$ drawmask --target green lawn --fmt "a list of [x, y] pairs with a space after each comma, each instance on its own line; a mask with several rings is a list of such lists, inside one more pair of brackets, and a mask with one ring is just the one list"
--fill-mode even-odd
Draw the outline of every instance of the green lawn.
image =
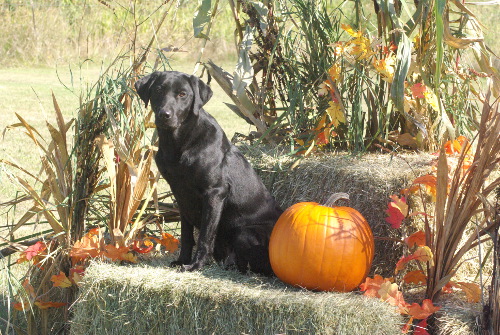
[[[75, 66], [70, 71], [69, 67], [56, 69], [52, 68], [22, 68], [0, 69], [0, 75], [3, 79], [0, 85], [0, 111], [2, 115], [0, 122], [0, 128], [3, 133], [0, 148], [0, 158], [15, 161], [32, 172], [38, 172], [40, 161], [38, 154], [27, 135], [16, 129], [5, 131], [6, 127], [18, 121], [15, 112], [21, 116], [48, 139], [48, 133], [45, 126], [46, 119], [51, 123], [55, 123], [51, 93], [54, 93], [64, 115], [68, 120], [73, 117], [79, 106], [79, 97], [81, 90], [92, 84], [99, 77], [100, 69], [99, 65], [89, 63], [81, 68]], [[217, 119], [230, 140], [235, 132], [248, 133], [251, 129], [247, 123], [235, 115], [224, 103], [231, 101], [213, 80], [212, 87], [214, 93], [213, 97], [204, 108]], [[16, 194], [16, 189], [7, 179], [4, 173], [0, 172], [0, 203], [10, 199]], [[173, 69], [192, 74], [193, 65], [185, 63], [172, 63]], [[229, 70], [235, 65], [229, 64], [224, 66]]]
[[[90, 64], [81, 68], [75, 67], [70, 71], [68, 67], [57, 69], [53, 68], [31, 67], [0, 69], [0, 75], [2, 79], [0, 86], [0, 111], [2, 115], [0, 122], [0, 129], [3, 135], [0, 140], [0, 158], [16, 162], [21, 166], [35, 174], [39, 172], [41, 164], [38, 152], [29, 137], [22, 132], [20, 128], [4, 131], [9, 125], [19, 122], [15, 114], [19, 115], [40, 132], [45, 139], [50, 138], [45, 125], [46, 121], [56, 124], [52, 98], [52, 91], [67, 121], [74, 116], [79, 106], [79, 98], [81, 90], [85, 91], [87, 86], [93, 84], [98, 78], [101, 71], [99, 65]], [[235, 115], [224, 103], [230, 100], [213, 80], [212, 87], [214, 93], [213, 97], [204, 108], [217, 119], [230, 140], [235, 132], [247, 133], [252, 129], [247, 123]], [[7, 288], [6, 278], [18, 280], [26, 273], [26, 266], [18, 266], [10, 267], [11, 277], [6, 270], [0, 270], [0, 318], [7, 318], [3, 291]], [[15, 212], [10, 211], [7, 215], [5, 207], [0, 208], [0, 237], [8, 237], [8, 229], [5, 225], [14, 223], [32, 205], [25, 203]], [[0, 204], [14, 198], [19, 188], [8, 179], [0, 163]], [[16, 232], [16, 237], [29, 235], [47, 229], [46, 225], [31, 225], [22, 228]], [[193, 66], [186, 62], [177, 64], [172, 62], [173, 69], [189, 73], [193, 73]], [[165, 183], [161, 183], [162, 192], [168, 187]], [[9, 262], [14, 262], [18, 258], [15, 254]], [[224, 67], [229, 70], [235, 65], [229, 64]], [[0, 261], [0, 267], [5, 266], [5, 262]]]

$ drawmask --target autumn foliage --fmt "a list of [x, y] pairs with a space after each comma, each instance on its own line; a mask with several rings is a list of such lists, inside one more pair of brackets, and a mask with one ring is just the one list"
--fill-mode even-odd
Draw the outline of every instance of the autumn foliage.
[[[409, 332], [414, 326], [414, 334], [428, 334], [425, 328], [427, 324], [427, 318], [440, 308], [434, 305], [440, 293], [450, 293], [454, 290], [460, 290], [464, 292], [467, 300], [472, 303], [477, 303], [481, 295], [481, 290], [478, 284], [469, 282], [451, 280], [459, 265], [460, 258], [466, 248], [449, 250], [452, 256], [451, 261], [458, 265], [449, 268], [451, 272], [445, 273], [437, 279], [431, 280], [432, 276], [436, 276], [436, 253], [441, 254], [446, 246], [451, 244], [443, 237], [438, 242], [435, 234], [439, 234], [447, 220], [445, 214], [454, 215], [454, 212], [443, 213], [446, 202], [458, 200], [447, 200], [451, 192], [467, 192], [467, 190], [460, 191], [461, 184], [453, 184], [457, 182], [461, 183], [473, 173], [472, 167], [478, 165], [479, 155], [474, 152], [468, 140], [464, 137], [459, 137], [454, 140], [447, 141], [440, 152], [436, 154], [437, 158], [432, 173], [416, 178], [408, 188], [402, 190], [400, 195], [391, 195], [386, 212], [386, 221], [396, 230], [407, 224], [410, 218], [423, 221], [423, 229], [414, 232], [407, 236], [400, 242], [405, 245], [406, 253], [396, 262], [394, 274], [396, 278], [383, 278], [378, 275], [367, 279], [360, 287], [366, 296], [378, 298], [394, 306], [402, 314], [410, 316], [407, 325], [403, 328], [403, 332]], [[407, 287], [426, 287], [427, 298], [420, 304], [408, 304], [405, 300], [396, 281]], [[436, 202], [434, 214], [426, 212], [428, 206], [424, 206], [424, 211], [416, 211], [408, 205], [407, 199], [416, 196], [420, 197], [423, 203]], [[446, 259], [439, 257], [440, 267], [447, 267]], [[455, 236], [460, 240], [463, 235], [459, 233]], [[473, 243], [469, 242], [467, 248], [473, 248]], [[474, 241], [474, 236], [470, 236], [469, 241]], [[413, 320], [422, 320], [417, 325]], [[450, 226], [447, 230], [454, 231]]]
[[[90, 229], [79, 241], [76, 241], [69, 252], [69, 257], [73, 266], [66, 273], [62, 271], [49, 277], [53, 287], [63, 289], [79, 285], [83, 278], [86, 267], [91, 259], [99, 259], [114, 262], [123, 262], [136, 263], [138, 259], [137, 255], [151, 253], [157, 244], [158, 248], [162, 248], [167, 252], [176, 252], [180, 241], [168, 233], [162, 233], [161, 237], [147, 236], [142, 239], [137, 239], [131, 243], [129, 247], [119, 247], [105, 242], [101, 228], [98, 227]], [[18, 301], [13, 304], [14, 309], [22, 311], [31, 308], [34, 306], [41, 309], [54, 308], [66, 306], [66, 303], [58, 302], [46, 301], [45, 295], [38, 294], [30, 282], [29, 277], [22, 282], [23, 291], [18, 296]], [[21, 252], [17, 261], [18, 263], [29, 262], [38, 267], [43, 267], [45, 262], [50, 262], [50, 249], [55, 247], [55, 243], [39, 241]]]

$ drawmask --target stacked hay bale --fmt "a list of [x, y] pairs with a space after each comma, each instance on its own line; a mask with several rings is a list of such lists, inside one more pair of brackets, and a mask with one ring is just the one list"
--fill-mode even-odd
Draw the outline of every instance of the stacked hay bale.
[[[74, 310], [71, 328], [72, 335], [104, 333], [111, 334], [307, 334], [400, 334], [405, 321], [390, 305], [373, 298], [366, 298], [358, 293], [321, 293], [305, 291], [287, 286], [276, 279], [242, 275], [213, 265], [194, 273], [181, 273], [167, 267], [174, 256], [150, 259], [135, 265], [122, 266], [96, 262], [87, 269]], [[296, 157], [278, 156], [275, 151], [247, 150], [247, 156], [283, 208], [300, 201], [323, 202], [333, 191], [350, 193], [350, 206], [355, 208], [367, 218], [376, 236], [400, 238], [400, 230], [393, 230], [385, 221], [385, 210], [391, 194], [396, 194], [416, 177], [429, 171], [432, 157], [428, 155], [406, 155], [398, 157], [379, 155], [365, 155], [360, 158], [344, 155], [302, 159], [297, 165]], [[437, 318], [440, 335], [478, 334], [475, 319], [479, 313], [478, 305], [458, 307], [456, 301], [444, 302]], [[376, 244], [376, 257], [372, 272], [389, 277], [393, 276], [395, 263], [400, 256], [395, 243], [379, 240]], [[417, 297], [415, 301], [420, 302], [423, 297]]]
[[94, 334], [285, 334], [400, 334], [404, 321], [393, 307], [376, 299], [367, 298], [357, 293], [318, 293], [292, 288], [281, 283], [276, 279], [242, 275], [237, 272], [224, 270], [215, 265], [193, 273], [181, 273], [167, 266], [169, 259], [162, 258], [152, 262], [130, 266], [96, 263], [89, 267], [82, 285], [71, 326], [71, 335]]
[[303, 201], [324, 202], [332, 193], [343, 192], [350, 195], [350, 201], [349, 206], [359, 211], [368, 221], [376, 238], [375, 243], [375, 257], [372, 268], [372, 272], [388, 277], [393, 277], [396, 262], [401, 256], [401, 245], [393, 241], [376, 239], [379, 237], [401, 239], [401, 230], [394, 230], [385, 220], [387, 207], [390, 195], [395, 194], [399, 195], [401, 190], [406, 187], [417, 177], [429, 172], [431, 168], [431, 163], [434, 157], [428, 154], [409, 154], [394, 156], [390, 155], [368, 154], [358, 157], [346, 154], [319, 156], [297, 160], [297, 157], [283, 156], [274, 149], [268, 151], [259, 149], [245, 148], [246, 154], [268, 188], [282, 207], [286, 208], [295, 203]]

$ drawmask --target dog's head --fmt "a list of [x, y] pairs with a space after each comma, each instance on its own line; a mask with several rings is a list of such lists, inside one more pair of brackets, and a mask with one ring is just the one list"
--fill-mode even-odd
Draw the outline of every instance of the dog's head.
[[197, 115], [202, 107], [212, 97], [212, 90], [196, 76], [173, 71], [155, 72], [140, 79], [135, 83], [136, 90], [140, 98], [145, 102], [146, 106], [151, 102], [151, 107], [155, 114], [155, 122], [157, 127], [162, 128], [177, 128], [187, 119], [190, 113]]

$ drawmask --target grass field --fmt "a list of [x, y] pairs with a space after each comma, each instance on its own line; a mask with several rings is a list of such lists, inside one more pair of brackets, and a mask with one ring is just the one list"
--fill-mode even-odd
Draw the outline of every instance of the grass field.
[[[41, 133], [44, 138], [50, 138], [49, 134], [45, 125], [47, 121], [56, 124], [52, 98], [53, 92], [67, 121], [76, 115], [79, 105], [79, 99], [81, 92], [85, 92], [87, 86], [93, 84], [99, 76], [101, 69], [99, 65], [90, 63], [81, 67], [57, 69], [46, 67], [29, 67], [0, 69], [0, 75], [3, 79], [0, 85], [0, 111], [2, 115], [0, 122], [0, 129], [2, 133], [0, 145], [0, 158], [16, 162], [33, 173], [39, 173], [41, 163], [38, 153], [31, 139], [19, 129], [5, 130], [10, 125], [19, 122], [16, 116], [18, 114]], [[252, 129], [247, 123], [238, 117], [223, 104], [230, 100], [214, 82], [212, 86], [214, 95], [204, 108], [217, 119], [230, 140], [235, 132], [247, 133]], [[15, 211], [6, 212], [6, 207], [2, 208], [0, 214], [0, 237], [8, 238], [8, 230], [5, 226], [16, 222], [28, 207], [26, 202]], [[0, 169], [0, 203], [14, 199], [19, 188], [8, 179], [4, 171]], [[6, 288], [6, 270], [0, 270], [0, 318], [8, 318], [2, 302], [3, 293]], [[16, 237], [27, 236], [46, 229], [45, 225], [34, 225], [24, 227], [16, 232]], [[10, 280], [19, 280], [25, 275], [27, 268], [21, 264], [10, 268]], [[171, 62], [174, 70], [192, 73], [194, 64], [186, 61]], [[161, 183], [160, 189], [161, 193], [167, 190], [168, 185]], [[13, 262], [18, 258], [15, 254], [8, 262]], [[7, 263], [0, 261], [0, 269]], [[225, 67], [232, 68], [233, 64], [227, 63]]]
[[[23, 166], [28, 166], [32, 172], [37, 172], [36, 168], [40, 163], [38, 155], [29, 138], [23, 133], [16, 129], [5, 131], [6, 127], [19, 121], [15, 114], [19, 114], [30, 124], [43, 134], [48, 135], [44, 122], [55, 123], [51, 93], [54, 93], [63, 113], [68, 120], [73, 117], [79, 106], [79, 100], [80, 92], [97, 79], [101, 70], [99, 65], [91, 64], [81, 68], [73, 69], [71, 73], [68, 68], [56, 70], [52, 68], [32, 68], [26, 67], [20, 68], [0, 69], [0, 75], [3, 79], [0, 89], [1, 112], [3, 116], [0, 122], [0, 128], [3, 133], [0, 148], [0, 158], [17, 161]], [[251, 128], [246, 122], [239, 118], [223, 104], [230, 100], [214, 82], [212, 88], [215, 94], [205, 107], [219, 122], [230, 140], [235, 132], [248, 133]], [[8, 200], [15, 194], [16, 190], [2, 173], [0, 175], [0, 203]], [[177, 70], [189, 73], [193, 72], [193, 64], [180, 61], [172, 63], [173, 70]], [[225, 67], [229, 68], [235, 65], [227, 63]]]

